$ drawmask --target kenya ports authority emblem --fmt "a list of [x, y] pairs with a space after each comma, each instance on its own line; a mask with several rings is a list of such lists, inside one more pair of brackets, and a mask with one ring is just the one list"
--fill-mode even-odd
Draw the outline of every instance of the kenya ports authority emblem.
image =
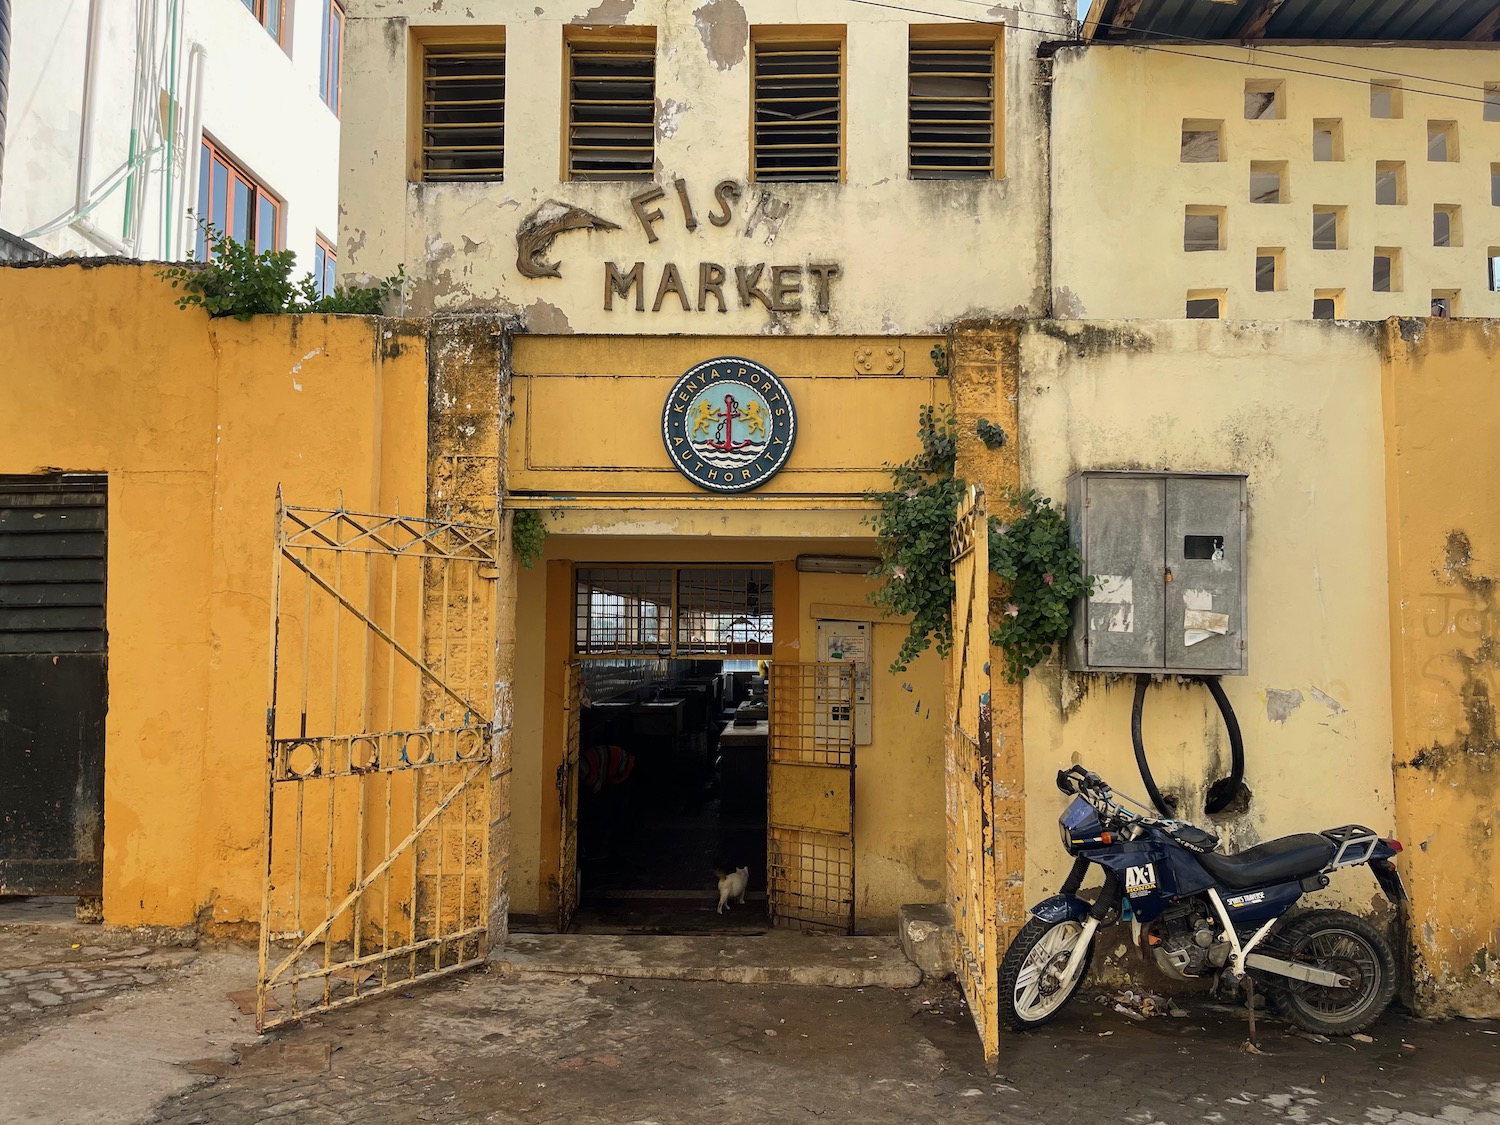
[[697, 365], [682, 375], [670, 392], [663, 409], [662, 429], [665, 446], [674, 464], [684, 475], [706, 489], [729, 493], [747, 491], [760, 486], [782, 468], [790, 455], [797, 430], [794, 405], [783, 383], [768, 368], [744, 358], [720, 357]]

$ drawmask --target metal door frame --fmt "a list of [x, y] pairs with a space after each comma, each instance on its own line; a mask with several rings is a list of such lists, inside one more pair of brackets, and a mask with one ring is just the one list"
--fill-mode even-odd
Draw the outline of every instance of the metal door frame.
[[278, 488], [274, 546], [262, 913], [255, 1026], [261, 1031], [483, 963], [488, 951], [492, 809], [492, 765], [499, 753], [494, 725], [501, 538], [499, 527], [442, 520], [285, 506]]

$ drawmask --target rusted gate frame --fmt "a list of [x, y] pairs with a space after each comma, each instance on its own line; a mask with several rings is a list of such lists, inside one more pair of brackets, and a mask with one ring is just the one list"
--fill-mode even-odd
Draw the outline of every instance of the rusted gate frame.
[[[284, 506], [278, 489], [273, 577], [263, 898], [256, 1020], [261, 1031], [484, 962], [487, 942], [489, 765], [495, 750], [492, 705], [496, 674], [494, 644], [498, 587], [484, 588], [499, 575], [500, 529], [451, 521]], [[277, 717], [282, 675], [283, 565], [288, 562], [304, 579], [297, 733], [277, 738]], [[302, 925], [307, 788], [317, 782], [327, 789], [321, 921], [307, 931]], [[295, 794], [291, 893], [292, 933], [278, 934], [271, 929], [278, 879], [277, 793], [289, 785]], [[327, 659], [329, 732], [308, 731], [315, 590], [332, 605]], [[357, 732], [338, 732], [340, 710], [341, 628], [345, 615], [355, 619], [361, 656]], [[373, 731], [375, 642], [386, 651], [385, 715], [396, 717], [398, 664], [408, 670], [416, 726]], [[336, 905], [335, 868], [339, 865], [337, 801], [340, 779], [347, 804], [355, 804], [354, 876]], [[398, 638], [402, 560], [412, 560], [418, 581], [415, 647], [441, 654], [431, 661]], [[391, 945], [392, 869], [402, 859], [411, 864], [405, 940]], [[383, 858], [366, 871], [370, 803], [383, 776]], [[380, 951], [365, 952], [365, 894], [383, 882]], [[393, 842], [396, 777], [410, 774], [410, 830]], [[343, 589], [344, 559], [364, 555], [365, 605], [361, 608]], [[390, 560], [387, 629], [376, 618], [375, 582], [379, 559]], [[434, 723], [429, 717], [446, 699], [463, 707], [460, 722]], [[334, 927], [344, 919], [349, 926], [348, 950], [336, 958]], [[304, 1005], [297, 986], [319, 981], [321, 995]], [[275, 939], [296, 940], [290, 952], [271, 965]], [[444, 909], [445, 883], [456, 879], [458, 907]], [[300, 963], [319, 944], [323, 951], [320, 966]], [[332, 580], [319, 573], [317, 561], [331, 558]], [[448, 870], [448, 851], [456, 834], [456, 870]], [[462, 669], [453, 649], [456, 635], [463, 636]], [[470, 676], [460, 691], [450, 680], [454, 672]], [[290, 1009], [284, 1011], [274, 996], [290, 992]], [[462, 601], [462, 622], [451, 611], [457, 597]], [[429, 620], [429, 603], [438, 600], [437, 621]], [[436, 846], [423, 835], [437, 825]], [[463, 572], [460, 590], [452, 580], [455, 568]], [[419, 883], [424, 877], [435, 885], [431, 895]], [[473, 692], [476, 665], [483, 692]], [[482, 610], [476, 644], [476, 605]], [[459, 811], [457, 835], [449, 814]], [[403, 959], [405, 974], [390, 972]]]
[[993, 773], [994, 767], [990, 683], [988, 522], [983, 489], [972, 485], [961, 503], [951, 539], [955, 590], [949, 724], [946, 781], [949, 892], [957, 942], [955, 968], [980, 1036], [987, 1066], [993, 1072], [997, 1066], [999, 1034], [997, 976], [1000, 955], [997, 912]]
[[580, 886], [578, 871], [578, 850], [579, 766], [581, 751], [581, 711], [583, 696], [582, 667], [576, 658], [568, 662], [565, 674], [563, 718], [565, 726], [562, 764], [557, 767], [556, 782], [560, 803], [562, 833], [557, 885], [558, 891], [557, 931], [565, 934], [571, 927], [574, 914], [579, 904]]
[[[853, 933], [855, 925], [856, 879], [854, 828], [855, 783], [854, 700], [854, 666], [846, 662], [814, 663], [773, 662], [769, 667], [768, 726], [769, 733], [767, 793], [768, 881], [771, 921]], [[842, 829], [785, 822], [776, 800], [778, 771], [835, 770], [847, 773], [847, 809], [843, 809]], [[828, 800], [838, 800], [836, 787]]]

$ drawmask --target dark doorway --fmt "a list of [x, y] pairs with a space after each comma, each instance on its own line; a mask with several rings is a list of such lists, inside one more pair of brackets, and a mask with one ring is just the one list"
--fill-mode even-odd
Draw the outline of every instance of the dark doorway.
[[[613, 666], [612, 679], [637, 679], [642, 686], [585, 707], [580, 724], [578, 832], [581, 901], [575, 924], [586, 932], [693, 932], [765, 927], [766, 919], [766, 738], [764, 682], [753, 661], [686, 660], [629, 662], [640, 667]], [[719, 914], [716, 867], [730, 874], [745, 867], [745, 904], [732, 902]]]
[[106, 476], [90, 474], [50, 474], [30, 476], [0, 476], [0, 779], [0, 895], [34, 894], [96, 896], [102, 893], [104, 745], [106, 698]]

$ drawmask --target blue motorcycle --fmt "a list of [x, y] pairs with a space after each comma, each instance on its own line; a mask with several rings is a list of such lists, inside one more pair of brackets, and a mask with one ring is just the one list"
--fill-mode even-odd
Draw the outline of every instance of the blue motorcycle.
[[[1074, 797], [1059, 819], [1063, 846], [1076, 860], [1059, 893], [1039, 903], [1003, 958], [998, 975], [1002, 1017], [1010, 1028], [1023, 1031], [1049, 1022], [1077, 992], [1089, 968], [1098, 928], [1119, 921], [1131, 922], [1135, 945], [1149, 952], [1158, 968], [1172, 979], [1189, 980], [1218, 975], [1222, 983], [1265, 992], [1270, 1005], [1299, 1028], [1324, 1035], [1351, 1035], [1371, 1025], [1389, 1005], [1396, 988], [1395, 962], [1389, 943], [1374, 926], [1347, 911], [1322, 909], [1289, 914], [1302, 895], [1328, 886], [1331, 871], [1366, 864], [1393, 904], [1407, 897], [1392, 860], [1402, 846], [1358, 824], [1288, 836], [1230, 855], [1218, 854], [1218, 835], [1192, 825], [1128, 810], [1099, 776], [1077, 765], [1057, 774], [1058, 789]], [[1077, 894], [1092, 863], [1104, 869], [1104, 884], [1093, 904]]]

